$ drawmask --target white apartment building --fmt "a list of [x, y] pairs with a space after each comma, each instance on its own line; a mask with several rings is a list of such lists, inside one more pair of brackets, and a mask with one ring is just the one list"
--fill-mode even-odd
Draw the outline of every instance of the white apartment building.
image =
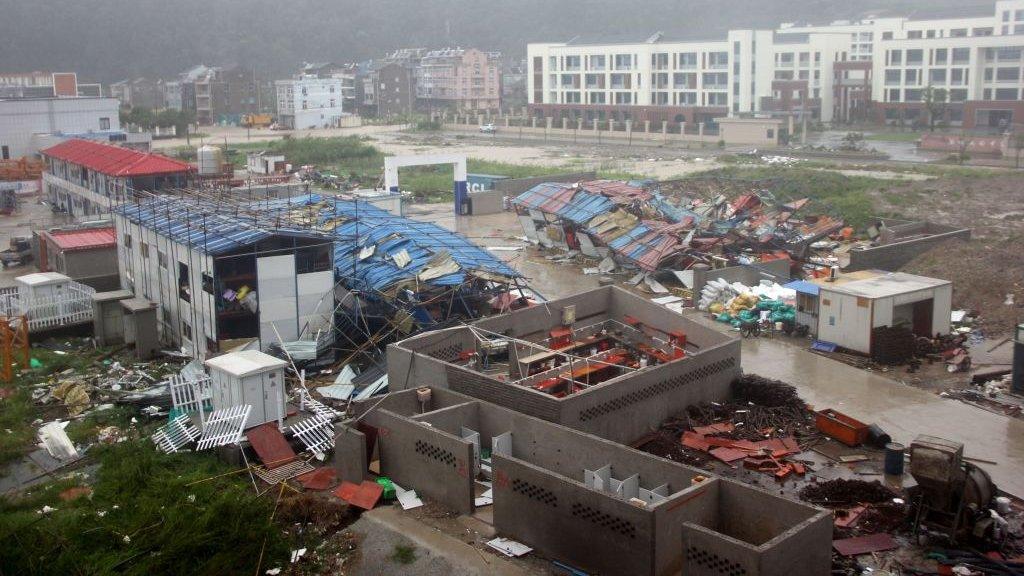
[[36, 154], [39, 150], [40, 138], [45, 135], [58, 134], [73, 134], [101, 136], [106, 133], [120, 133], [118, 100], [111, 98], [70, 98], [31, 98], [0, 100], [0, 160], [13, 159]]
[[291, 129], [306, 129], [336, 126], [343, 115], [344, 81], [340, 78], [320, 78], [313, 76], [302, 76], [295, 79], [276, 81], [278, 116], [279, 122]]
[[810, 118], [827, 122], [863, 121], [922, 122], [927, 118], [923, 102], [927, 88], [942, 89], [947, 99], [942, 121], [972, 129], [1001, 130], [1024, 123], [1024, 79], [1021, 71], [1024, 48], [1024, 0], [999, 0], [991, 14], [973, 17], [927, 20], [888, 18], [842, 21], [819, 26], [787, 23], [774, 30], [731, 30], [719, 41], [676, 41], [660, 33], [634, 43], [603, 44], [578, 41], [528, 44], [528, 90], [531, 113], [542, 117], [648, 121], [660, 128], [662, 122], [695, 130], [697, 123], [711, 124], [719, 116], [758, 113], [807, 114]]

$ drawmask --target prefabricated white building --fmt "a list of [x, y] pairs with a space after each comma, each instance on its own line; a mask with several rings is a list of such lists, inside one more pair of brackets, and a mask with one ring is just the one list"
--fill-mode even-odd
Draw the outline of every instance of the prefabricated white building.
[[214, 410], [247, 404], [252, 407], [244, 428], [248, 428], [272, 421], [283, 421], [286, 415], [286, 395], [284, 379], [284, 369], [288, 362], [256, 350], [247, 350], [225, 354], [205, 361], [210, 373], [212, 396], [211, 400]]
[[821, 285], [819, 299], [817, 338], [866, 355], [871, 353], [873, 328], [904, 325], [920, 336], [931, 336], [949, 333], [952, 302], [952, 285], [950, 281], [896, 272], [883, 274], [870, 278], [834, 285]]

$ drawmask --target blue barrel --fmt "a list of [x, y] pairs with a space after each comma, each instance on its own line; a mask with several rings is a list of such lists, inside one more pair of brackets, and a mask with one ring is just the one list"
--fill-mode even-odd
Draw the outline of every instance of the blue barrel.
[[904, 472], [904, 462], [905, 446], [899, 443], [891, 442], [885, 445], [884, 471], [886, 475], [897, 476], [902, 476]]

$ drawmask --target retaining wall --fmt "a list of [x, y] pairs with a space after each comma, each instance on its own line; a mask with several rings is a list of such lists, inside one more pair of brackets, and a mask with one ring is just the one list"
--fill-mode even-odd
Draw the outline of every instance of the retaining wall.
[[[865, 249], [855, 249], [848, 252], [848, 263], [842, 268], [846, 271], [854, 271], [874, 269], [896, 271], [918, 256], [949, 240], [955, 239], [970, 240], [972, 230], [926, 222], [914, 222], [896, 225], [882, 232], [880, 237], [881, 245]], [[900, 238], [920, 234], [927, 234], [927, 236], [904, 240]]]

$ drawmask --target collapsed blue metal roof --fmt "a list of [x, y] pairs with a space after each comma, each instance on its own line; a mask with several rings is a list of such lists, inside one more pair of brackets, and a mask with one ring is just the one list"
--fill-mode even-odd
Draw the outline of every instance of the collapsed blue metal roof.
[[113, 208], [114, 212], [123, 216], [131, 222], [152, 230], [174, 242], [188, 246], [200, 252], [214, 255], [221, 254], [250, 245], [273, 236], [291, 236], [307, 238], [315, 238], [325, 236], [308, 230], [296, 227], [279, 226], [270, 230], [266, 222], [232, 213], [222, 213], [220, 208], [207, 202], [192, 202], [174, 197], [155, 197], [136, 203], [125, 203]]
[[[401, 281], [417, 278], [425, 270], [441, 264], [448, 264], [442, 270], [450, 272], [419, 282], [430, 286], [458, 286], [474, 272], [511, 280], [523, 276], [499, 258], [460, 235], [431, 223], [417, 221], [394, 215], [366, 201], [356, 201], [309, 194], [287, 198], [254, 201], [244, 205], [244, 210], [230, 209], [212, 202], [174, 197], [156, 197], [116, 207], [115, 211], [130, 220], [178, 242], [210, 254], [221, 254], [278, 235], [322, 238], [333, 241], [335, 275], [353, 289], [383, 291]], [[410, 259], [403, 267], [394, 261], [403, 249]], [[372, 246], [373, 253], [362, 259], [358, 258], [363, 249]]]
[[796, 280], [783, 285], [783, 287], [795, 290], [798, 293], [814, 296], [818, 296], [820, 292], [820, 286], [817, 284], [803, 280]]
[[514, 203], [530, 209], [535, 209], [545, 213], [553, 214], [579, 225], [586, 223], [598, 215], [611, 210], [615, 207], [615, 203], [606, 197], [598, 194], [593, 194], [581, 189], [576, 189], [569, 185], [558, 183], [542, 183], [524, 192], [513, 200]]

